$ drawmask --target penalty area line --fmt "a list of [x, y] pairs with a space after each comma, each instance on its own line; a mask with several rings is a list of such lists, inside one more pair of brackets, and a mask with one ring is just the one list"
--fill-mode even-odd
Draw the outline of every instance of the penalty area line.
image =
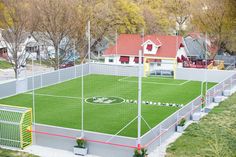
[[120, 79], [117, 80], [120, 81], [120, 82], [127, 79], [128, 78], [130, 77], [128, 76], [126, 77], [124, 77]]
[[191, 82], [191, 80], [188, 80], [184, 82], [178, 85], [183, 85], [189, 82]]
[[[80, 99], [80, 100], [83, 98], [79, 97], [65, 96], [54, 95], [48, 94], [36, 94], [34, 95], [41, 96], [54, 97], [58, 98], [62, 98], [75, 99]], [[28, 92], [30, 93], [24, 93], [22, 94], [32, 95], [32, 92]]]
[[[146, 81], [142, 81], [142, 83], [150, 84], [154, 84], [165, 85], [175, 86], [179, 86], [183, 85], [183, 83], [179, 84], [163, 83], [153, 82]], [[139, 81], [132, 81], [124, 80], [120, 80], [120, 82], [125, 82], [136, 83]], [[188, 82], [183, 82], [186, 83]]]

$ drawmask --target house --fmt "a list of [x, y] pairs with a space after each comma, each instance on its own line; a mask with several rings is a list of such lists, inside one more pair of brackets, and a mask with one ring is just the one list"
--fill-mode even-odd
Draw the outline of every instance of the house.
[[0, 29], [0, 58], [3, 58], [7, 60], [8, 59], [7, 46], [3, 41], [4, 41], [4, 38], [2, 36], [2, 29]]
[[[24, 65], [26, 64], [26, 59], [28, 58], [32, 58], [36, 59], [40, 51], [42, 45], [39, 45], [38, 43], [32, 35], [28, 32], [22, 32], [21, 36], [17, 39], [19, 40], [17, 41], [19, 45], [17, 55], [19, 59], [17, 64]], [[12, 36], [11, 33], [8, 32], [11, 30], [6, 30], [0, 29], [0, 57], [3, 57], [8, 60], [9, 59], [13, 58], [13, 53], [15, 42], [16, 41], [12, 40]]]
[[138, 34], [122, 34], [118, 37], [116, 45], [112, 46], [105, 50], [103, 55], [105, 59], [105, 64], [118, 64], [137, 65], [139, 58], [139, 51], [142, 50], [142, 57], [143, 55], [142, 61], [144, 65], [144, 71], [146, 75], [159, 75], [164, 73], [173, 75], [173, 71], [174, 72], [177, 65], [177, 58], [187, 57], [183, 42], [183, 36], [171, 36], [151, 35], [147, 35], [142, 37]]
[[[185, 37], [184, 38], [184, 43], [187, 51], [186, 52], [189, 59], [205, 59], [206, 56], [209, 59], [213, 59], [213, 58], [216, 54], [218, 50], [218, 47], [208, 38], [207, 40], [204, 34], [198, 33], [190, 33]], [[207, 56], [204, 55], [207, 54]]]
[[[220, 60], [215, 60], [215, 57], [217, 53], [218, 49], [218, 47], [213, 43], [215, 42], [211, 40], [213, 39], [207, 38], [206, 40], [206, 36], [204, 34], [198, 33], [189, 33], [184, 39], [184, 43], [188, 60], [183, 60], [179, 62], [183, 62], [183, 67], [190, 68], [199, 68], [218, 69], [224, 69], [224, 62], [223, 62]], [[207, 62], [206, 60], [207, 58]]]

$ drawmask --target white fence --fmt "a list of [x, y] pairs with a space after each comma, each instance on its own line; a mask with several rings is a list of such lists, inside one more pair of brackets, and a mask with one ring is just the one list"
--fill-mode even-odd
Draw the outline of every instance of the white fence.
[[185, 80], [202, 81], [214, 82], [218, 83], [225, 79], [230, 77], [231, 75], [236, 73], [236, 71], [218, 70], [208, 70], [204, 69], [188, 68], [177, 68], [176, 71], [176, 79]]
[[[118, 136], [115, 136], [107, 134], [99, 133], [95, 132], [85, 131], [84, 133], [84, 137], [87, 141], [88, 148], [89, 152], [89, 154], [93, 154], [98, 155], [102, 157], [111, 157], [111, 153], [113, 157], [130, 157], [133, 155], [133, 151], [136, 146], [136, 139], [134, 138]], [[39, 145], [54, 148], [70, 151], [72, 152], [73, 148], [76, 144], [76, 138], [81, 137], [81, 132], [80, 130], [58, 127], [39, 124], [36, 124], [35, 131], [36, 129], [36, 144]]]
[[[176, 126], [183, 117], [190, 120], [193, 113], [202, 111], [203, 101], [201, 95], [174, 113], [141, 137], [141, 143], [143, 147], [147, 148], [149, 152], [151, 151], [160, 145], [176, 131]], [[132, 156], [134, 148], [136, 147], [136, 139], [127, 137], [116, 136], [86, 131], [85, 133], [85, 137], [88, 141], [89, 153], [99, 155], [103, 157], [111, 157], [111, 153], [113, 157], [128, 157]], [[75, 144], [75, 138], [80, 136], [81, 132], [79, 130], [36, 124], [36, 144], [49, 147], [72, 151], [73, 147]], [[34, 76], [34, 88], [41, 88], [55, 84], [81, 76], [82, 66], [78, 66], [69, 68], [40, 75]], [[236, 84], [236, 74], [231, 72], [223, 75], [221, 71], [214, 71], [210, 80], [214, 82], [219, 82], [219, 83], [207, 91], [205, 101], [207, 106], [214, 101], [215, 96], [221, 96], [224, 90], [231, 90]], [[138, 66], [121, 66], [92, 63], [83, 65], [84, 75], [93, 74], [99, 74], [129, 76], [136, 76], [138, 70]], [[0, 98], [8, 97], [22, 92], [33, 90], [32, 76], [24, 79], [11, 81], [0, 85]], [[180, 74], [188, 76], [183, 79], [197, 80], [195, 79], [191, 79], [193, 74], [199, 74], [199, 71], [190, 73], [188, 73], [190, 69]], [[20, 82], [27, 83], [27, 89], [16, 85]], [[202, 76], [205, 71], [200, 71]], [[112, 141], [108, 140], [112, 138]]]
[[224, 91], [227, 90], [232, 90], [232, 88], [236, 86], [236, 74], [234, 74], [229, 77], [225, 79], [218, 84], [214, 86], [207, 91], [205, 100], [203, 100], [201, 96], [198, 97], [176, 112], [167, 118], [158, 125], [151, 130], [149, 132], [142, 136], [142, 145], [147, 148], [150, 152], [151, 151], [157, 147], [155, 146], [158, 146], [162, 144], [162, 142], [169, 138], [176, 130], [176, 127], [179, 122], [182, 118], [187, 118], [185, 119], [190, 120], [193, 113], [201, 111], [204, 104], [206, 108], [207, 107], [213, 102], [215, 97], [218, 96], [222, 96]]
[[[65, 81], [80, 77], [82, 74], [82, 66], [80, 65], [76, 65], [78, 66], [68, 68], [46, 73], [40, 74], [34, 76], [30, 76], [25, 78], [21, 78], [16, 80], [14, 80], [0, 84], [0, 99], [3, 98], [11, 96], [32, 90], [34, 85], [34, 88], [35, 89], [41, 88], [45, 87], [60, 83]], [[83, 67], [83, 73], [84, 75], [88, 75], [89, 73], [89, 64], [84, 64]], [[33, 77], [34, 79], [34, 84], [33, 83]]]

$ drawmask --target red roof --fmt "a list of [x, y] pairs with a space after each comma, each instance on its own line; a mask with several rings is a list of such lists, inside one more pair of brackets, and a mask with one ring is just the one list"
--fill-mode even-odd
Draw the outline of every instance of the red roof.
[[[117, 42], [117, 46], [115, 45], [108, 48], [104, 53], [105, 56], [115, 55], [132, 56], [138, 56], [139, 49], [140, 50], [142, 50], [143, 38], [138, 34], [121, 34], [118, 38]], [[182, 43], [183, 39], [182, 36], [164, 36], [152, 35], [148, 35], [144, 37], [144, 43], [149, 40], [153, 42], [155, 44], [159, 46], [160, 46], [157, 51], [157, 53], [153, 55], [149, 54], [145, 54], [145, 56], [165, 57], [175, 58], [177, 54], [177, 40], [178, 42], [178, 49]], [[117, 52], [116, 50], [117, 48]]]

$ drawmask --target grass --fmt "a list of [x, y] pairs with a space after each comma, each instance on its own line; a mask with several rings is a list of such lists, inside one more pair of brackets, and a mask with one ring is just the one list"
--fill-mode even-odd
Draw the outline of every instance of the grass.
[[0, 148], [0, 157], [38, 157], [38, 156], [22, 152], [10, 150], [6, 149]]
[[235, 94], [220, 104], [220, 106], [214, 108], [212, 112], [211, 112], [205, 117], [197, 124], [195, 123], [189, 126], [186, 130], [184, 134], [175, 142], [171, 144], [167, 151], [167, 157], [201, 157], [236, 157], [236, 103], [235, 105], [236, 99], [236, 94]]
[[12, 66], [9, 62], [1, 60], [0, 61], [0, 69], [5, 69], [12, 68]]
[[[81, 77], [73, 80], [52, 86], [40, 89], [35, 91], [36, 95], [35, 98], [36, 122], [51, 125], [79, 129], [81, 128]], [[86, 130], [112, 134], [116, 134], [121, 129], [128, 123], [137, 116], [137, 105], [128, 103], [114, 104], [107, 105], [105, 104], [92, 104], [84, 102], [84, 129]], [[170, 103], [185, 104], [200, 95], [200, 82], [193, 81], [177, 80], [170, 78], [143, 78], [142, 89], [142, 99], [146, 101]], [[137, 78], [133, 77], [110, 76], [102, 75], [90, 75], [84, 77], [84, 98], [94, 97], [95, 96], [114, 97], [112, 96], [128, 99], [137, 100], [138, 91]], [[151, 127], [155, 126], [180, 108], [172, 107], [152, 105], [142, 105], [142, 115]], [[4, 104], [21, 106], [32, 107], [32, 94], [22, 94], [0, 100], [0, 103]], [[119, 134], [123, 136], [137, 137], [137, 122], [136, 120]], [[146, 133], [150, 129], [142, 122], [142, 134]], [[215, 85], [210, 83], [208, 87]]]

